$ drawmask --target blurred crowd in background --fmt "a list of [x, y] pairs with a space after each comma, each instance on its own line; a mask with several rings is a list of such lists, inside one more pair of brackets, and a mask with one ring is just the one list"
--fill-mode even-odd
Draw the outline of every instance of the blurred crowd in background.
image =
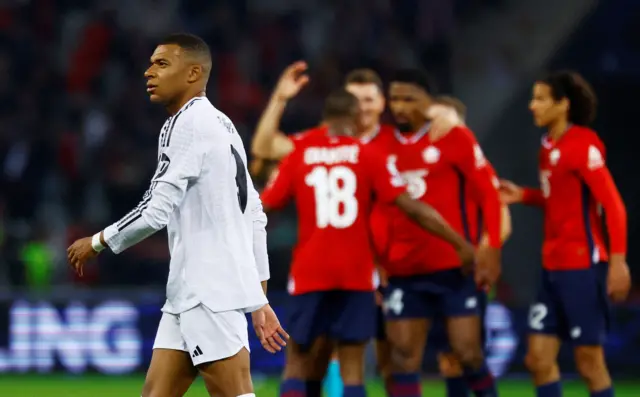
[[[141, 0], [131, 1], [35, 0], [14, 2], [13, 6], [0, 7], [0, 243], [0, 283], [18, 286], [29, 284], [41, 287], [70, 280], [64, 257], [66, 244], [79, 236], [91, 234], [122, 216], [137, 204], [155, 167], [158, 131], [165, 117], [164, 110], [149, 104], [142, 76], [157, 40], [174, 31], [188, 31], [205, 37], [214, 54], [214, 67], [207, 94], [210, 100], [230, 116], [248, 145], [255, 123], [282, 69], [293, 60], [306, 59], [311, 65], [312, 84], [296, 102], [285, 131], [309, 127], [317, 122], [320, 105], [327, 91], [339, 84], [345, 70], [366, 65], [385, 75], [395, 67], [427, 64], [436, 72], [439, 83], [448, 86], [448, 40], [455, 28], [457, 18], [470, 18], [477, 9], [497, 1], [404, 1], [393, 5], [391, 0], [368, 1], [366, 7], [359, 1], [271, 1]], [[163, 232], [116, 258], [105, 254], [97, 267], [92, 265], [82, 283], [106, 285], [144, 285], [165, 283], [168, 252]], [[418, 23], [429, 18], [434, 24]]]
[[[29, 286], [38, 289], [69, 283], [93, 286], [157, 286], [166, 283], [168, 252], [164, 231], [118, 256], [102, 254], [97, 265], [87, 267], [84, 279], [76, 279], [67, 268], [65, 250], [69, 242], [100, 230], [132, 209], [142, 197], [155, 168], [158, 132], [166, 115], [163, 109], [150, 105], [144, 87], [143, 74], [156, 41], [170, 32], [186, 31], [203, 36], [210, 45], [214, 58], [213, 71], [207, 94], [212, 102], [231, 117], [248, 147], [255, 124], [282, 69], [292, 61], [303, 59], [310, 63], [311, 84], [289, 107], [282, 130], [289, 132], [310, 127], [317, 123], [323, 98], [330, 89], [340, 84], [345, 72], [356, 67], [371, 67], [385, 77], [398, 67], [423, 67], [431, 72], [441, 91], [452, 91], [452, 40], [459, 26], [469, 23], [487, 10], [503, 7], [502, 0], [367, 0], [215, 0], [15, 0], [0, 4], [0, 288]], [[284, 288], [289, 248], [295, 239], [295, 221], [287, 214], [270, 219], [272, 266], [277, 286]]]

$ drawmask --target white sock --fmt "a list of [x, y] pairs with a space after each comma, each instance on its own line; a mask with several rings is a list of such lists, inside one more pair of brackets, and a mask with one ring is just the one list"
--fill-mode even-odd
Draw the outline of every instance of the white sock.
[[249, 393], [245, 394], [238, 396], [239, 397], [255, 397], [255, 393]]

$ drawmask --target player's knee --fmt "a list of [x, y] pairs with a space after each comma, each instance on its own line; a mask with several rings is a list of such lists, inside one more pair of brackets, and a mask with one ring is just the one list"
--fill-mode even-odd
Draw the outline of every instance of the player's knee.
[[354, 362], [346, 361], [341, 361], [340, 368], [340, 372], [342, 380], [345, 385], [356, 385], [364, 383], [364, 363], [361, 361]]
[[342, 344], [338, 347], [340, 362], [340, 371], [342, 379], [345, 385], [358, 385], [364, 383], [365, 354], [367, 343], [359, 343], [357, 344]]
[[376, 341], [376, 352], [377, 368], [380, 375], [384, 380], [390, 377], [392, 372], [391, 365], [391, 347], [387, 341]]
[[158, 382], [156, 382], [152, 379], [147, 378], [144, 383], [142, 392], [140, 397], [167, 397], [171, 396], [171, 390], [166, 389]]
[[603, 355], [603, 353], [600, 348], [578, 348], [575, 353], [576, 367], [579, 374], [585, 379], [596, 379], [604, 376], [608, 377], [608, 372]]
[[554, 372], [553, 371], [556, 364], [554, 359], [546, 357], [545, 355], [533, 352], [529, 352], [525, 357], [525, 365], [530, 372], [536, 374], [541, 374]]
[[474, 343], [458, 343], [454, 348], [454, 352], [456, 357], [459, 362], [463, 367], [474, 368], [478, 368], [482, 366], [484, 360], [484, 356], [482, 350], [480, 346]]
[[382, 361], [378, 361], [377, 366], [378, 371], [380, 376], [382, 379], [386, 379], [390, 377], [392, 373], [392, 364], [389, 358], [388, 360]]
[[442, 376], [446, 378], [450, 378], [462, 376], [463, 372], [463, 368], [457, 358], [454, 354], [446, 353], [442, 353], [438, 355], [438, 361], [439, 371]]
[[308, 371], [305, 371], [305, 366], [306, 362], [296, 357], [288, 355], [286, 361], [282, 375], [284, 379], [306, 379]]
[[400, 372], [414, 372], [420, 370], [422, 362], [422, 352], [408, 346], [393, 347], [391, 358], [391, 366], [393, 371]]

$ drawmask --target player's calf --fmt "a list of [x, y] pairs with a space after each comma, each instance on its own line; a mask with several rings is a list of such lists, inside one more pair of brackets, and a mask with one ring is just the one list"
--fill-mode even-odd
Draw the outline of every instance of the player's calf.
[[485, 363], [484, 355], [482, 349], [482, 333], [480, 320], [479, 316], [471, 315], [473, 316], [452, 317], [447, 319], [447, 327], [450, 344], [453, 352], [459, 361], [463, 369], [463, 373], [469, 387], [477, 397], [490, 396], [497, 396], [497, 391], [493, 377]]
[[587, 385], [590, 391], [592, 396], [603, 397], [613, 397], [612, 382], [606, 364], [603, 350], [601, 346], [577, 346], [574, 351], [576, 365], [578, 372]]
[[365, 357], [366, 342], [362, 343], [340, 344], [338, 348], [338, 355], [340, 363], [340, 372], [344, 386], [343, 393], [343, 397], [366, 397], [365, 387], [364, 389], [365, 371], [364, 365]]
[[420, 378], [420, 374], [425, 346], [430, 324], [427, 319], [400, 319], [387, 321], [386, 327], [388, 338], [391, 344], [391, 397], [418, 397], [422, 396]]
[[286, 359], [280, 391], [280, 397], [319, 397], [321, 394], [322, 384], [332, 352], [333, 347], [330, 341], [325, 337], [319, 337], [309, 346], [301, 346], [292, 339], [290, 339], [286, 352]]
[[559, 368], [557, 364], [557, 355], [560, 348], [560, 340], [557, 336], [535, 333], [529, 336], [528, 341], [527, 354], [525, 358], [525, 364], [532, 376], [534, 384], [536, 387], [538, 397], [561, 397], [560, 375]]
[[391, 397], [391, 387], [392, 381], [391, 377], [392, 373], [391, 352], [391, 345], [386, 339], [378, 338], [375, 342], [376, 357], [377, 365], [378, 372], [384, 383], [386, 394], [387, 392], [387, 397]]
[[447, 397], [468, 397], [470, 392], [467, 382], [464, 376], [463, 368], [456, 356], [450, 352], [441, 352], [437, 356], [440, 375], [445, 379], [447, 393]]

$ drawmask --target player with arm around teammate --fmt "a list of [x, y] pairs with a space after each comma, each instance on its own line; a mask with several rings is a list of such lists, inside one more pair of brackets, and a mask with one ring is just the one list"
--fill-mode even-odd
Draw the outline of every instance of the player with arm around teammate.
[[205, 98], [205, 89], [211, 68], [211, 53], [203, 39], [187, 34], [175, 34], [166, 38], [156, 47], [145, 75], [150, 101], [164, 105], [170, 115], [159, 134], [158, 165], [149, 189], [138, 206], [119, 221], [93, 236], [77, 240], [68, 249], [68, 261], [80, 275], [85, 263], [107, 247], [117, 254], [167, 226], [171, 256], [166, 301], [155, 342], [151, 361], [142, 392], [143, 397], [166, 397], [184, 394], [198, 374], [202, 376], [210, 395], [230, 397], [239, 396], [254, 397], [250, 369], [246, 313], [253, 312], [254, 327], [263, 345], [268, 351], [280, 350], [287, 338], [265, 296], [269, 274], [265, 230], [266, 218], [246, 167], [246, 156], [242, 142], [232, 122]]
[[288, 349], [281, 396], [293, 395], [320, 396], [320, 377], [312, 378], [310, 374], [317, 374], [313, 367], [326, 368], [333, 350], [333, 343], [337, 343], [345, 396], [364, 396], [364, 353], [366, 345], [374, 333], [375, 314], [374, 283], [374, 265], [367, 217], [372, 205], [371, 197], [375, 193], [376, 199], [395, 205], [423, 228], [453, 244], [463, 263], [468, 264], [473, 249], [461, 236], [453, 232], [430, 207], [409, 198], [400, 177], [387, 167], [384, 159], [376, 151], [347, 135], [353, 135], [358, 109], [357, 98], [341, 89], [328, 97], [324, 114], [324, 133], [306, 140], [283, 161], [275, 177], [262, 195], [266, 209], [282, 207], [291, 198], [295, 198], [300, 223], [298, 243], [295, 249], [290, 278], [291, 310], [289, 327], [292, 337]]
[[448, 340], [454, 353], [464, 368], [465, 379], [476, 395], [491, 396], [496, 394], [494, 382], [484, 363], [482, 332], [477, 294], [477, 287], [485, 288], [494, 284], [500, 274], [501, 222], [501, 208], [495, 179], [489, 165], [471, 131], [463, 126], [457, 126], [438, 140], [431, 140], [429, 118], [425, 111], [433, 104], [429, 79], [423, 72], [416, 70], [398, 71], [389, 88], [389, 104], [399, 129], [385, 144], [388, 148], [388, 165], [397, 169], [408, 184], [408, 190], [413, 197], [431, 205], [457, 230], [465, 235], [473, 230], [470, 207], [477, 207], [465, 194], [467, 186], [477, 192], [489, 245], [479, 248], [477, 264], [473, 276], [464, 273], [451, 249], [416, 229], [400, 214], [389, 212], [392, 221], [390, 246], [384, 262], [389, 276], [389, 286], [385, 301], [387, 335], [392, 345], [393, 380], [391, 385], [393, 396], [417, 396], [421, 394], [420, 377], [423, 355], [433, 319], [445, 317]]
[[[540, 188], [522, 188], [508, 181], [502, 181], [501, 194], [505, 203], [520, 203], [541, 207], [544, 213], [544, 240], [542, 250], [543, 270], [537, 297], [530, 309], [528, 348], [526, 364], [532, 375], [538, 397], [561, 397], [560, 372], [556, 359], [562, 342], [569, 342], [573, 347], [577, 369], [593, 397], [613, 397], [613, 388], [602, 347], [609, 325], [609, 300], [620, 302], [625, 299], [630, 288], [630, 277], [626, 261], [627, 239], [627, 222], [625, 206], [605, 163], [605, 147], [595, 132], [587, 126], [595, 119], [596, 97], [590, 85], [577, 73], [568, 71], [551, 73], [534, 84], [530, 106], [536, 125], [547, 129], [539, 155]], [[606, 215], [606, 228], [609, 238], [609, 248], [605, 247], [604, 232], [602, 226], [602, 209]]]

